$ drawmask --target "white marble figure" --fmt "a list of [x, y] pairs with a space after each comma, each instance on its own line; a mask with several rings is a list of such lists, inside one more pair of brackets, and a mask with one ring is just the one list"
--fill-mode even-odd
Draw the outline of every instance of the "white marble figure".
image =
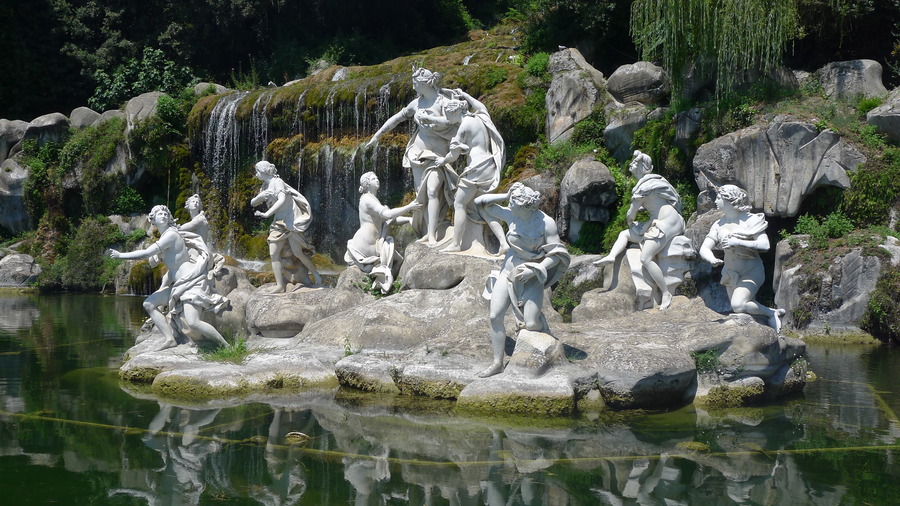
[[390, 289], [403, 256], [395, 250], [393, 237], [388, 234], [388, 227], [395, 221], [411, 222], [409, 218], [400, 218], [404, 213], [421, 208], [422, 204], [416, 201], [398, 208], [390, 208], [381, 204], [376, 195], [381, 183], [374, 172], [367, 172], [361, 176], [359, 190], [361, 194], [358, 211], [359, 211], [360, 227], [348, 243], [344, 259], [349, 265], [353, 265], [374, 278], [372, 288], [387, 293]]
[[[209, 223], [202, 206], [202, 202], [198, 194], [194, 194], [185, 201], [185, 208], [190, 213], [191, 219], [186, 223], [179, 226], [179, 230], [187, 232], [192, 232], [201, 237], [208, 246], [212, 246], [209, 237], [210, 228]], [[214, 266], [212, 273], [218, 273], [224, 264], [225, 260], [223, 256], [217, 253], [212, 253]]]
[[418, 235], [430, 245], [437, 245], [439, 228], [444, 221], [457, 184], [457, 175], [448, 164], [435, 164], [435, 158], [446, 156], [449, 151], [450, 141], [456, 131], [457, 125], [449, 123], [445, 118], [444, 104], [452, 98], [452, 91], [438, 87], [439, 74], [423, 68], [413, 67], [412, 84], [417, 96], [406, 106], [387, 120], [376, 132], [367, 144], [367, 148], [375, 144], [382, 135], [409, 119], [414, 121], [416, 128], [407, 145], [402, 162], [403, 167], [411, 169], [417, 200], [425, 204], [425, 212], [414, 212], [413, 225]]
[[[509, 245], [500, 271], [493, 271], [488, 281], [485, 294], [490, 295], [491, 341], [493, 353], [493, 361], [490, 367], [479, 373], [479, 377], [487, 377], [503, 372], [506, 334], [503, 320], [507, 309], [511, 307], [520, 328], [549, 334], [549, 327], [542, 309], [545, 288], [556, 282], [564, 273], [570, 262], [570, 257], [558, 234], [557, 226], [553, 218], [539, 210], [540, 194], [520, 183], [515, 183], [506, 194], [485, 194], [475, 199], [475, 204], [488, 220], [492, 219], [506, 222], [508, 226], [506, 238]], [[509, 207], [498, 205], [508, 199]]]
[[[316, 285], [321, 285], [321, 277], [311, 259], [315, 251], [304, 235], [311, 222], [312, 217], [309, 203], [303, 195], [283, 181], [277, 174], [276, 167], [268, 161], [260, 161], [255, 165], [256, 177], [263, 182], [260, 192], [250, 201], [253, 208], [265, 203], [268, 207], [267, 211], [255, 211], [255, 216], [265, 218], [273, 217], [268, 238], [269, 250], [278, 293], [285, 292], [288, 269], [286, 268], [284, 254], [289, 252], [307, 269], [306, 279], [294, 280], [306, 284], [310, 281]], [[285, 250], [286, 244], [290, 249]]]
[[[638, 180], [632, 191], [632, 199], [627, 214], [626, 221], [633, 224], [627, 229], [622, 231], [608, 254], [594, 263], [598, 265], [614, 262], [618, 256], [624, 252], [630, 243], [640, 244], [640, 262], [652, 282], [662, 295], [658, 310], [667, 310], [674, 296], [666, 279], [666, 274], [660, 266], [658, 256], [675, 238], [685, 231], [685, 222], [681, 214], [681, 199], [674, 187], [662, 176], [651, 173], [653, 168], [650, 156], [635, 150], [633, 160], [629, 166], [629, 170]], [[650, 219], [644, 222], [635, 222], [637, 214], [642, 208], [650, 214]]]
[[[114, 250], [108, 250], [111, 258], [130, 259], [150, 258], [151, 263], [163, 261], [168, 271], [164, 276], [160, 288], [144, 301], [143, 306], [157, 328], [164, 335], [164, 340], [157, 349], [164, 349], [193, 342], [196, 334], [222, 345], [228, 344], [214, 327], [200, 319], [201, 311], [219, 312], [231, 308], [228, 299], [215, 293], [212, 288], [209, 274], [213, 266], [213, 258], [205, 241], [197, 234], [179, 230], [168, 208], [163, 205], [157, 205], [150, 211], [149, 220], [160, 232], [160, 239], [145, 249], [124, 253]], [[164, 306], [169, 310], [165, 314], [159, 309]]]
[[[724, 185], [717, 189], [716, 206], [725, 213], [722, 218], [713, 224], [702, 245], [699, 252], [701, 258], [715, 266], [724, 264], [720, 283], [726, 288], [734, 312], [768, 317], [769, 324], [778, 332], [781, 327], [781, 318], [785, 313], [785, 309], [772, 309], [761, 304], [754, 299], [765, 278], [764, 266], [759, 254], [770, 249], [770, 243], [765, 231], [768, 225], [763, 213], [752, 213], [748, 197], [745, 191], [734, 185]], [[713, 253], [712, 248], [721, 249], [724, 253], [724, 260], [717, 258]]]
[[[454, 96], [461, 98], [447, 101], [444, 106], [444, 112], [448, 123], [458, 125], [456, 133], [450, 141], [448, 154], [436, 160], [437, 165], [442, 165], [455, 162], [461, 155], [466, 155], [466, 166], [459, 174], [456, 193], [454, 199], [454, 230], [451, 244], [443, 250], [449, 252], [460, 251], [469, 245], [465, 237], [470, 221], [480, 224], [480, 217], [471, 204], [477, 196], [493, 191], [499, 184], [501, 171], [505, 162], [505, 147], [502, 137], [492, 121], [484, 104], [461, 90], [453, 90]], [[502, 226], [497, 221], [489, 221], [488, 225], [500, 244], [499, 254], [504, 254], [508, 248]]]

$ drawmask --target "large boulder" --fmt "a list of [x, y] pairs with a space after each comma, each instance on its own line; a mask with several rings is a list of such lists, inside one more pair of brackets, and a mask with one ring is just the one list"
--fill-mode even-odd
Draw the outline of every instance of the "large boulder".
[[867, 124], [875, 126], [879, 132], [895, 143], [900, 143], [900, 87], [893, 90], [886, 99], [885, 103], [869, 111], [866, 118]]
[[125, 118], [125, 112], [119, 109], [112, 109], [103, 112], [98, 119], [95, 124], [99, 125], [100, 124], [114, 118]]
[[[798, 329], [821, 332], [829, 330], [859, 332], [858, 323], [866, 310], [870, 296], [874, 290], [882, 271], [885, 260], [876, 255], [865, 254], [863, 247], [817, 250], [810, 250], [808, 237], [802, 235], [779, 241], [776, 247], [774, 287], [776, 306], [787, 311], [783, 323]], [[889, 238], [882, 248], [895, 255], [900, 251], [895, 238]], [[827, 261], [827, 268], [823, 269], [818, 266]]]
[[604, 144], [613, 156], [621, 162], [630, 158], [633, 154], [632, 145], [635, 133], [646, 125], [649, 120], [657, 119], [663, 117], [668, 110], [664, 108], [649, 109], [643, 106], [637, 106], [615, 107], [611, 106], [606, 108], [607, 124], [603, 133]]
[[30, 255], [13, 253], [0, 258], [0, 287], [24, 287], [35, 281], [41, 272], [41, 268]]
[[592, 157], [587, 157], [576, 161], [567, 171], [560, 185], [560, 210], [558, 222], [560, 237], [567, 237], [570, 242], [577, 240], [581, 226], [585, 222], [607, 223], [610, 218], [610, 206], [617, 198], [614, 178], [606, 166]]
[[127, 124], [127, 128], [126, 132], [129, 133], [135, 128], [136, 124], [147, 119], [155, 114], [159, 98], [164, 93], [155, 91], [142, 94], [131, 99], [127, 103], [124, 111]]
[[32, 228], [31, 220], [25, 208], [23, 194], [23, 185], [28, 176], [28, 172], [26, 168], [19, 164], [16, 158], [11, 158], [0, 163], [0, 229], [12, 234], [17, 234]]
[[589, 116], [598, 104], [602, 105], [607, 101], [606, 84], [603, 74], [586, 62], [578, 50], [571, 48], [553, 53], [550, 58], [549, 71], [553, 76], [546, 98], [547, 116], [545, 132], [548, 140], [552, 143], [569, 139], [573, 132], [574, 124]]
[[42, 145], [48, 142], [60, 142], [68, 134], [69, 124], [69, 119], [63, 114], [58, 112], [44, 115], [34, 119], [27, 125], [23, 136], [23, 140], [29, 140], [33, 139], [37, 141], [38, 145]]
[[625, 104], [634, 102], [646, 105], [655, 105], [663, 103], [667, 100], [670, 90], [670, 85], [665, 72], [662, 68], [649, 62], [641, 61], [633, 64], [622, 65], [611, 75], [607, 82], [608, 91], [617, 101]]
[[288, 286], [293, 290], [286, 293], [272, 293], [273, 284], [263, 286], [246, 302], [246, 322], [248, 333], [252, 336], [259, 336], [269, 338], [287, 338], [292, 337], [304, 329], [308, 322], [309, 317], [319, 305], [330, 299], [332, 289], [324, 287], [311, 288]]
[[[711, 185], [716, 187], [726, 184], [734, 184], [746, 189], [753, 208], [762, 210], [768, 216], [790, 217], [796, 216], [805, 197], [824, 184], [847, 189], [850, 185], [848, 173], [866, 161], [866, 157], [846, 142], [836, 133], [830, 130], [820, 131], [812, 124], [798, 121], [788, 116], [778, 116], [769, 124], [756, 125], [725, 135], [699, 147], [693, 161], [695, 178], [699, 188], [706, 189]], [[705, 212], [713, 207], [714, 194], [705, 191], [698, 198], [698, 208]]]
[[230, 90], [222, 85], [214, 83], [208, 82], [200, 82], [195, 85], [193, 89], [195, 95], [202, 95], [206, 94], [210, 91], [216, 95], [225, 93]]
[[75, 108], [70, 114], [69, 119], [71, 127], [77, 129], [82, 129], [92, 125], [102, 116], [98, 113], [87, 107], [82, 107]]
[[19, 120], [14, 120], [0, 119], [0, 162], [6, 160], [12, 154], [12, 149], [21, 142], [28, 124], [27, 122]]
[[815, 75], [824, 88], [826, 96], [830, 98], [851, 99], [861, 96], [870, 97], [877, 97], [888, 93], [882, 82], [882, 65], [874, 60], [861, 59], [829, 63], [816, 71]]

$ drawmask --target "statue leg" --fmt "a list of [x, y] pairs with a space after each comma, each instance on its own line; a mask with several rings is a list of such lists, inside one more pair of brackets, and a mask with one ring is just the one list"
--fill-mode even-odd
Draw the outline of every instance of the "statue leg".
[[184, 316], [186, 322], [189, 328], [197, 330], [207, 339], [216, 342], [221, 346], [228, 346], [227, 342], [219, 332], [210, 324], [201, 320], [200, 315], [200, 310], [192, 304], [185, 303], [183, 306]]
[[322, 281], [320, 274], [309, 256], [306, 255], [297, 237], [292, 234], [289, 237], [289, 243], [293, 253], [307, 269], [312, 281], [316, 285], [320, 285]]
[[463, 238], [468, 222], [468, 217], [466, 212], [468, 207], [477, 194], [477, 188], [466, 188], [460, 185], [456, 193], [454, 201], [454, 228], [453, 239], [451, 245], [444, 249], [445, 252], [450, 252], [461, 251]]
[[636, 243], [640, 241], [640, 238], [629, 228], [619, 233], [616, 240], [609, 253], [600, 259], [594, 262], [595, 265], [601, 265], [614, 262], [618, 256], [624, 252], [630, 241]]
[[656, 262], [655, 257], [663, 248], [668, 240], [663, 240], [647, 239], [641, 246], [641, 263], [659, 289], [662, 295], [659, 310], [664, 311], [668, 309], [671, 304], [673, 296], [670, 292], [666, 283], [664, 274]]
[[759, 286], [754, 282], [744, 282], [739, 282], [729, 295], [731, 300], [732, 310], [735, 312], [763, 316], [767, 318], [770, 324], [776, 331], [780, 331], [781, 325], [781, 318], [785, 313], [785, 309], [773, 309], [763, 305], [754, 299]]
[[270, 256], [274, 275], [278, 291], [283, 292], [286, 290], [286, 286], [281, 258], [282, 244], [277, 242], [270, 242], [269, 245]]
[[504, 364], [503, 361], [505, 354], [506, 332], [504, 324], [504, 317], [509, 306], [510, 300], [506, 288], [503, 284], [507, 283], [501, 274], [502, 281], [499, 279], [492, 293], [490, 304], [491, 338], [493, 361], [491, 365], [486, 369], [478, 374], [478, 377], [485, 378], [498, 374], [503, 371]]
[[436, 233], [440, 218], [442, 181], [436, 172], [431, 172], [427, 175], [424, 183], [428, 198], [427, 203], [427, 233], [426, 237], [429, 245], [433, 245], [437, 243]]
[[542, 311], [543, 293], [543, 286], [532, 278], [527, 282], [522, 295], [524, 300], [523, 311], [523, 315], [525, 319], [525, 328], [531, 331], [549, 333], [549, 327]]
[[159, 308], [168, 303], [171, 291], [170, 287], [153, 293], [143, 302], [142, 306], [157, 328], [162, 333], [165, 338], [163, 345], [159, 349], [161, 350], [177, 346], [177, 341], [175, 340], [174, 331], [166, 317]]

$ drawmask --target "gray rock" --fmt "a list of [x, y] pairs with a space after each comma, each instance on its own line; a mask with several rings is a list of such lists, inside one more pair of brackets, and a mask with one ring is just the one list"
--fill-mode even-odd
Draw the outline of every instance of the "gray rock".
[[561, 237], [567, 237], [570, 242], [577, 240], [579, 230], [584, 222], [589, 221], [604, 223], [608, 222], [610, 217], [610, 205], [614, 203], [617, 197], [614, 178], [606, 166], [592, 157], [585, 157], [575, 162], [567, 171], [560, 185], [560, 210], [558, 222]]
[[880, 133], [884, 134], [887, 138], [895, 143], [900, 143], [900, 86], [891, 91], [884, 104], [877, 107], [868, 112], [866, 118], [867, 124], [875, 126]]
[[147, 231], [151, 228], [148, 215], [146, 214], [137, 214], [128, 216], [120, 215], [113, 215], [109, 216], [110, 221], [117, 226], [122, 234], [127, 236], [139, 229]]
[[392, 360], [363, 354], [352, 354], [335, 363], [335, 373], [339, 382], [343, 386], [369, 392], [390, 393], [401, 393], [391, 375], [391, 371], [395, 366]]
[[129, 134], [139, 122], [143, 121], [152, 116], [155, 115], [159, 97], [164, 93], [155, 91], [142, 94], [131, 99], [127, 103], [124, 111], [127, 124], [126, 131]]
[[211, 89], [213, 90], [213, 94], [222, 94], [227, 92], [230, 90], [228, 88], [222, 85], [214, 83], [208, 82], [200, 82], [195, 85], [193, 89], [195, 95], [202, 95], [207, 93]]
[[48, 142], [60, 142], [68, 132], [69, 126], [69, 121], [67, 117], [61, 113], [53, 113], [41, 116], [31, 121], [27, 126], [23, 135], [23, 140], [29, 140], [33, 139], [37, 141], [38, 145], [42, 145]]
[[[795, 217], [804, 198], [822, 185], [831, 185], [848, 189], [850, 182], [846, 171], [853, 170], [867, 159], [860, 152], [842, 140], [838, 134], [830, 130], [819, 132], [814, 125], [778, 115], [770, 124], [752, 126], [723, 136], [701, 146], [693, 159], [696, 183], [702, 191], [712, 185], [734, 184], [746, 189], [753, 208], [765, 212], [766, 216]], [[714, 208], [708, 192], [698, 196], [698, 209], [702, 212]]]
[[27, 122], [19, 120], [12, 120], [0, 119], [0, 162], [4, 161], [12, 155], [12, 149], [21, 142], [28, 124]]
[[570, 378], [563, 374], [550, 374], [538, 378], [530, 378], [526, 376], [502, 375], [472, 382], [461, 391], [457, 403], [460, 408], [470, 410], [483, 412], [524, 413], [536, 415], [565, 415], [575, 411], [575, 393]]
[[601, 106], [608, 101], [605, 80], [602, 74], [585, 61], [582, 55], [574, 47], [551, 54], [548, 70], [553, 76], [546, 98], [547, 116], [545, 131], [550, 143], [566, 140], [570, 138], [575, 124], [589, 116], [597, 105]]
[[882, 82], [882, 65], [874, 60], [862, 59], [829, 63], [815, 72], [815, 76], [823, 86], [826, 96], [830, 98], [851, 99], [861, 96], [870, 97], [877, 97], [888, 93]]
[[113, 109], [105, 111], [101, 114], [99, 119], [94, 123], [98, 125], [113, 118], [125, 118], [125, 112], [119, 109]]
[[506, 369], [507, 373], [518, 373], [535, 378], [544, 374], [552, 367], [560, 364], [564, 358], [563, 344], [550, 334], [520, 329], [516, 336], [516, 344]]
[[702, 119], [702, 109], [698, 108], [693, 108], [686, 111], [682, 111], [675, 114], [675, 138], [674, 142], [675, 146], [686, 153], [693, 153], [694, 149], [694, 141], [697, 137], [700, 131]]
[[268, 338], [284, 338], [293, 337], [304, 329], [308, 322], [309, 315], [313, 313], [317, 306], [328, 300], [333, 289], [324, 287], [312, 288], [288, 286], [288, 293], [270, 293], [275, 284], [271, 283], [261, 287], [248, 301], [246, 307], [246, 322], [248, 331], [251, 336], [260, 336]]
[[646, 125], [649, 120], [660, 118], [667, 112], [667, 108], [648, 109], [642, 106], [630, 106], [621, 108], [607, 107], [607, 124], [603, 133], [604, 143], [609, 151], [617, 160], [622, 161], [630, 159], [633, 153], [632, 144], [635, 133]]
[[0, 258], [0, 287], [24, 287], [35, 281], [42, 271], [40, 267], [30, 255], [13, 253]]
[[13, 234], [21, 233], [32, 228], [31, 220], [25, 208], [23, 194], [23, 185], [28, 176], [28, 170], [19, 164], [16, 158], [11, 158], [0, 163], [0, 227]]
[[670, 85], [664, 70], [658, 66], [646, 61], [640, 61], [633, 64], [622, 65], [611, 75], [607, 82], [608, 91], [617, 101], [625, 104], [635, 102], [645, 105], [657, 105], [666, 101], [670, 91]]
[[71, 112], [69, 116], [69, 121], [72, 128], [77, 129], [82, 129], [92, 125], [100, 119], [101, 115], [95, 111], [87, 107], [78, 107]]

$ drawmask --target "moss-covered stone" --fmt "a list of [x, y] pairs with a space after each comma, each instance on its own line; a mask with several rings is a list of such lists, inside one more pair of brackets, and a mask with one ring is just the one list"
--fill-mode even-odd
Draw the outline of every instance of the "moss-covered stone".
[[150, 367], [141, 367], [139, 368], [120, 369], [120, 379], [133, 383], [140, 384], [151, 384], [155, 379], [163, 370], [162, 368]]
[[757, 402], [763, 398], [765, 389], [763, 385], [759, 384], [741, 386], [730, 386], [724, 385], [711, 388], [706, 396], [696, 399], [695, 404], [705, 408], [718, 408], [741, 407], [752, 403]]
[[509, 394], [507, 395], [497, 395], [478, 397], [465, 397], [458, 400], [457, 405], [460, 410], [471, 412], [528, 413], [535, 415], [544, 415], [559, 416], [572, 414], [575, 410], [575, 402], [573, 397], [556, 397]]

